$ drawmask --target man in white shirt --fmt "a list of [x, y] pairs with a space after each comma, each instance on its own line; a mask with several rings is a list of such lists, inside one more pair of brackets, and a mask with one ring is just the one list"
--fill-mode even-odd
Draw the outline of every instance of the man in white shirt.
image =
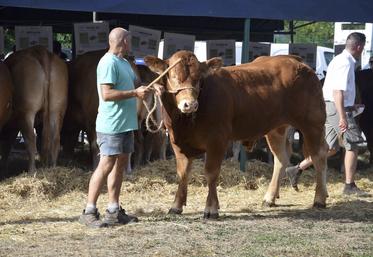
[[[357, 187], [354, 181], [354, 176], [356, 172], [357, 160], [357, 144], [362, 141], [361, 132], [354, 119], [352, 111], [355, 110], [355, 97], [356, 93], [355, 86], [355, 67], [356, 59], [360, 57], [365, 45], [365, 34], [354, 32], [347, 37], [346, 46], [343, 52], [335, 57], [331, 62], [328, 67], [323, 89], [324, 98], [326, 106], [326, 112], [327, 116], [325, 126], [325, 139], [329, 146], [328, 157], [334, 155], [338, 150], [340, 146], [344, 147], [346, 151], [344, 160], [345, 170], [345, 186], [342, 193], [348, 195], [352, 194], [361, 195], [366, 193]], [[299, 177], [303, 170], [312, 165], [312, 160], [308, 157], [296, 166], [288, 167], [286, 171], [292, 185], [296, 190]]]

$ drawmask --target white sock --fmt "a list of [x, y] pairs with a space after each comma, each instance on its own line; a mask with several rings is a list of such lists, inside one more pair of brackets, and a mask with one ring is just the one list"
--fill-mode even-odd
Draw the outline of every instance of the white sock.
[[88, 203], [87, 204], [85, 209], [85, 213], [95, 213], [96, 211], [96, 204]]
[[117, 202], [113, 202], [115, 203], [109, 203], [108, 206], [107, 210], [111, 213], [113, 213], [119, 209], [119, 203]]

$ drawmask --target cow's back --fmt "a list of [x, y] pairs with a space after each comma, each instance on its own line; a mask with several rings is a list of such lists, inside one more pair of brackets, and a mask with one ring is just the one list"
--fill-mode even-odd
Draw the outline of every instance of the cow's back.
[[[321, 86], [317, 77], [313, 70], [308, 66], [301, 62], [299, 58], [292, 56], [278, 56], [276, 57], [262, 57], [251, 63], [235, 66], [225, 68], [231, 77], [233, 86], [231, 96], [233, 97], [235, 121], [237, 121], [238, 134], [241, 134], [248, 130], [255, 134], [261, 131], [268, 132], [271, 128], [276, 127], [282, 124], [290, 124], [297, 128], [305, 126], [304, 124], [309, 120], [318, 120], [321, 125], [325, 120], [325, 105], [323, 99]], [[251, 117], [250, 123], [257, 126], [244, 126], [245, 122], [237, 117]]]
[[10, 73], [7, 67], [4, 63], [0, 62], [0, 131], [3, 126], [8, 120], [10, 116], [11, 112], [12, 104], [12, 81]]

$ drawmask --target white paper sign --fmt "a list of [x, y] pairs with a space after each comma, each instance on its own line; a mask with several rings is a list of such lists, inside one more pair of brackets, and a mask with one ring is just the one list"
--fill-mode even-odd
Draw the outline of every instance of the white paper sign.
[[317, 45], [315, 44], [289, 44], [289, 54], [293, 55], [297, 55], [301, 57], [302, 58], [304, 63], [305, 63], [309, 66], [314, 70], [316, 70], [316, 65], [317, 49]]
[[250, 62], [256, 59], [257, 57], [262, 56], [270, 56], [271, 50], [270, 51], [271, 45], [269, 44], [253, 42], [249, 42], [249, 62]]
[[5, 54], [4, 51], [4, 31], [3, 27], [0, 27], [0, 54]]
[[193, 52], [194, 50], [195, 40], [195, 36], [193, 35], [170, 33], [165, 32], [164, 35], [164, 44], [163, 55], [163, 59], [167, 59], [171, 57], [174, 53], [180, 50], [187, 50]]
[[149, 55], [158, 56], [159, 44], [161, 35], [161, 31], [130, 25], [129, 26], [129, 30], [131, 33], [131, 45], [130, 49], [131, 49], [130, 53], [136, 57], [143, 57], [147, 55]]
[[219, 57], [223, 58], [224, 65], [227, 66], [235, 65], [235, 41], [233, 40], [211, 40], [207, 41], [207, 59], [209, 59], [215, 57]]
[[75, 23], [74, 26], [75, 48], [76, 55], [81, 55], [87, 52], [104, 49], [108, 48], [109, 23], [105, 22], [98, 22], [96, 23]]
[[23, 49], [37, 45], [41, 45], [45, 47], [51, 52], [53, 51], [53, 38], [52, 27], [50, 26], [15, 26], [15, 31], [16, 49], [19, 50]]

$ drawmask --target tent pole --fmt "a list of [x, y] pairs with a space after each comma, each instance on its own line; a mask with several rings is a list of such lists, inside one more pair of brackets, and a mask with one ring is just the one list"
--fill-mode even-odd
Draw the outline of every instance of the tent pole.
[[97, 21], [97, 13], [95, 12], [92, 13], [93, 17], [91, 18], [93, 18], [93, 22], [96, 23]]
[[[245, 19], [244, 28], [244, 39], [242, 43], [242, 48], [241, 63], [247, 63], [249, 60], [249, 52], [250, 32], [250, 19]], [[242, 145], [241, 143], [240, 146], [240, 170], [242, 171], [246, 171], [246, 167], [247, 157], [246, 151]]]

